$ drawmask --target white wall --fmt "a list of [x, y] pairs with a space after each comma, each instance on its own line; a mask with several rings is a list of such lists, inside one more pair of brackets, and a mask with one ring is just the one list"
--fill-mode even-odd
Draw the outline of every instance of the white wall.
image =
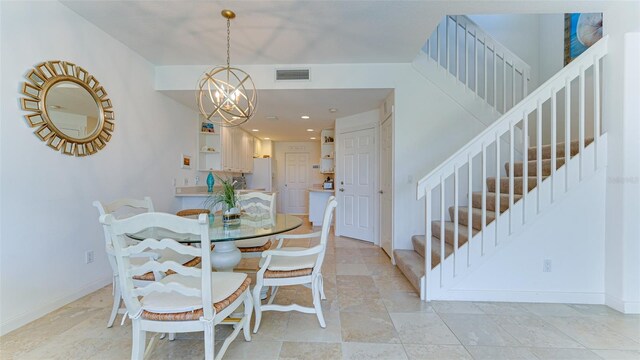
[[[196, 117], [193, 112], [154, 90], [154, 70], [151, 64], [122, 44], [113, 39], [58, 2], [1, 2], [1, 56], [0, 110], [2, 127], [0, 146], [2, 182], [0, 186], [1, 205], [0, 280], [2, 289], [0, 300], [0, 332], [5, 333], [111, 282], [111, 272], [104, 250], [104, 235], [97, 221], [98, 211], [90, 205], [94, 199], [110, 201], [118, 198], [152, 196], [157, 210], [172, 211], [178, 206], [173, 194], [172, 178], [193, 177], [195, 173], [179, 169], [180, 153], [195, 155]], [[56, 59], [67, 60], [85, 68], [101, 82], [113, 103], [117, 123], [112, 139], [102, 151], [84, 158], [71, 157], [54, 152], [36, 137], [28, 126], [19, 107], [20, 87], [28, 70], [39, 62]], [[83, 262], [87, 250], [95, 250], [95, 262], [88, 265]]]
[[[321, 184], [325, 178], [323, 174], [320, 173], [320, 169], [313, 169], [312, 166], [320, 163], [320, 142], [319, 141], [299, 142], [272, 142], [274, 145], [274, 156], [276, 163], [276, 173], [274, 187], [278, 193], [277, 196], [277, 212], [286, 212], [285, 201], [285, 185], [286, 181], [285, 176], [286, 169], [285, 164], [285, 157], [286, 153], [309, 153], [309, 170], [308, 168], [309, 181], [308, 186], [310, 187], [316, 184]], [[308, 210], [308, 197], [305, 197], [305, 205]]]

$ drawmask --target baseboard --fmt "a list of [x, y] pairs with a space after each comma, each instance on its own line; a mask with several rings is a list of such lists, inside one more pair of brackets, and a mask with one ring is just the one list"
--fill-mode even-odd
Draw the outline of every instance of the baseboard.
[[19, 314], [7, 319], [3, 319], [0, 323], [0, 336], [4, 335], [41, 317], [51, 312], [80, 298], [98, 290], [111, 283], [113, 277], [109, 276], [95, 281], [79, 289], [68, 295], [45, 304], [43, 304], [36, 308], [31, 309], [30, 311]]
[[640, 302], [636, 302], [624, 301], [616, 297], [610, 295], [606, 295], [605, 302], [606, 305], [612, 308], [625, 314], [640, 314]]
[[547, 303], [595, 304], [605, 304], [605, 295], [602, 293], [576, 292], [529, 291], [481, 290], [447, 290], [440, 293], [437, 300], [470, 301], [516, 302]]

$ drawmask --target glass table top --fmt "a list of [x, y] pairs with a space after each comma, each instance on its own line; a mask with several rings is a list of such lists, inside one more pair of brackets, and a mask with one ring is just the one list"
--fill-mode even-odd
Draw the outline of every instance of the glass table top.
[[[218, 242], [248, 239], [269, 236], [289, 231], [298, 228], [302, 223], [302, 219], [295, 216], [283, 214], [278, 214], [274, 217], [266, 215], [258, 215], [242, 214], [239, 225], [223, 226], [221, 215], [214, 215], [214, 221], [209, 223], [209, 235], [212, 242]], [[198, 234], [181, 234], [157, 227], [152, 227], [133, 234], [126, 234], [131, 238], [137, 240], [143, 240], [149, 238], [157, 239], [170, 238], [182, 243], [196, 243], [201, 241]]]

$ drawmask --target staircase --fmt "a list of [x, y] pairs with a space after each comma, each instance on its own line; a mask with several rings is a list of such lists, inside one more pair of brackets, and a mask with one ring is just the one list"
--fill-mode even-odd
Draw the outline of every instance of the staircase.
[[[447, 300], [449, 292], [462, 278], [481, 266], [519, 234], [525, 231], [571, 191], [606, 168], [606, 135], [601, 132], [601, 64], [608, 51], [606, 37], [601, 40], [531, 93], [527, 93], [528, 70], [512, 58], [474, 25], [459, 25], [465, 20], [461, 17], [448, 17], [425, 46], [426, 63], [439, 67], [446, 77], [454, 76], [463, 88], [445, 90], [451, 93], [466, 92], [485, 102], [497, 116], [484, 131], [439, 166], [417, 182], [417, 199], [425, 202], [425, 233], [411, 237], [413, 249], [394, 249], [394, 258], [397, 266], [426, 300]], [[465, 40], [473, 28], [473, 60], [469, 60], [469, 51], [462, 52], [467, 59], [461, 61], [457, 31], [463, 27]], [[489, 62], [488, 58], [504, 60], [502, 65]], [[456, 39], [453, 46], [443, 39]], [[452, 25], [456, 35], [450, 35]], [[456, 64], [453, 73], [450, 64]], [[463, 49], [469, 49], [465, 42]]]
[[[468, 241], [470, 231], [473, 238], [483, 230], [483, 222], [486, 226], [495, 222], [498, 206], [501, 214], [507, 211], [510, 207], [510, 182], [509, 177], [500, 177], [500, 195], [496, 192], [498, 185], [495, 177], [486, 177], [486, 195], [482, 191], [472, 192], [472, 198], [471, 207], [461, 207], [449, 206], [448, 211], [449, 218], [458, 221], [431, 221], [431, 268], [435, 268], [440, 264], [441, 258], [447, 259], [454, 251], [454, 246], [463, 247]], [[416, 289], [420, 290], [420, 282], [424, 272], [426, 245], [426, 235], [413, 235], [412, 240], [413, 250], [394, 250], [395, 262], [398, 267]], [[515, 206], [523, 197], [524, 191], [525, 177], [524, 161], [515, 161], [513, 167], [513, 202]], [[541, 171], [543, 181], [552, 175], [552, 145], [542, 145]], [[537, 155], [537, 147], [528, 148], [527, 173], [535, 174], [538, 166]], [[562, 169], [565, 163], [565, 143], [558, 143], [555, 147], [557, 151], [555, 165], [557, 170]], [[571, 157], [575, 157], [579, 152], [580, 144], [579, 140], [572, 140], [569, 146]], [[528, 176], [526, 183], [529, 192], [535, 189], [537, 184], [537, 176]], [[510, 173], [512, 163], [506, 162], [504, 166], [506, 173]], [[587, 138], [584, 145], [587, 146], [594, 142], [594, 138]], [[441, 247], [441, 239], [444, 239], [444, 257]]]

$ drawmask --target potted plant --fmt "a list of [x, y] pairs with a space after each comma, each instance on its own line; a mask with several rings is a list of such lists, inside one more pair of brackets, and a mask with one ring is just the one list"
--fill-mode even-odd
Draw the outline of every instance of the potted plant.
[[212, 214], [220, 204], [220, 206], [223, 212], [223, 224], [227, 226], [230, 225], [240, 225], [240, 211], [238, 201], [238, 196], [236, 188], [236, 182], [228, 179], [223, 179], [216, 175], [221, 185], [221, 188], [208, 197], [205, 201], [204, 206], [210, 210]]

